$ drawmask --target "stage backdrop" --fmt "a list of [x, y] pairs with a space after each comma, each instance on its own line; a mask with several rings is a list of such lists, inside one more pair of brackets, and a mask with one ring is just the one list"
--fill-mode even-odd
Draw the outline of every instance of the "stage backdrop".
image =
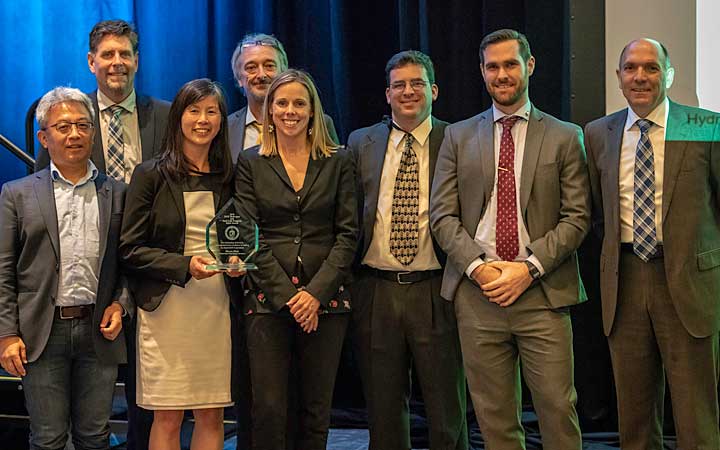
[[[448, 2], [424, 0], [298, 0], [292, 1], [234, 0], [179, 0], [171, 2], [132, 0], [90, 1], [45, 0], [25, 2], [0, 1], [0, 48], [5, 60], [0, 67], [0, 132], [25, 149], [24, 118], [28, 106], [46, 91], [58, 85], [71, 85], [86, 91], [94, 90], [95, 81], [86, 63], [88, 34], [94, 23], [103, 19], [120, 18], [134, 22], [140, 35], [140, 59], [136, 85], [137, 91], [170, 100], [183, 83], [193, 78], [206, 77], [220, 81], [227, 90], [231, 111], [243, 106], [244, 100], [233, 79], [229, 60], [237, 42], [248, 32], [259, 31], [275, 34], [286, 46], [291, 66], [307, 69], [317, 81], [326, 110], [335, 120], [342, 141], [355, 128], [377, 122], [388, 110], [384, 96], [384, 63], [397, 51], [413, 48], [427, 52], [435, 62], [440, 95], [435, 105], [435, 115], [450, 121], [466, 118], [489, 106], [480, 75], [477, 53], [479, 42], [485, 33], [505, 26], [520, 29], [528, 35], [537, 63], [531, 86], [531, 96], [536, 105], [550, 113], [560, 115], [564, 102], [562, 86], [567, 80], [567, 43], [564, 39], [565, 4], [563, 0], [534, 1], [530, 0], [459, 0]], [[0, 147], [0, 183], [24, 175], [26, 169], [11, 155]]]

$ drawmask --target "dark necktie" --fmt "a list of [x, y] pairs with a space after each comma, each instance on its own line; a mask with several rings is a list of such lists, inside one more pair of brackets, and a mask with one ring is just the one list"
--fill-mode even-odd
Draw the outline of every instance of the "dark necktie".
[[108, 131], [107, 166], [106, 170], [108, 176], [120, 181], [125, 181], [125, 170], [124, 151], [123, 147], [124, 143], [121, 116], [124, 109], [118, 105], [114, 105], [110, 107], [112, 115], [109, 122]]
[[654, 158], [652, 145], [647, 135], [653, 123], [646, 119], [640, 119], [636, 123], [640, 130], [641, 135], [636, 148], [636, 154], [634, 168], [633, 242], [633, 251], [645, 262], [655, 255], [657, 248], [657, 240], [655, 220], [655, 187]]
[[497, 206], [496, 229], [496, 253], [503, 261], [512, 261], [518, 256], [519, 248], [515, 178], [514, 168], [515, 162], [515, 150], [511, 130], [513, 126], [520, 118], [519, 116], [507, 116], [499, 120], [503, 127], [499, 155], [497, 179]]
[[419, 166], [416, 154], [412, 148], [414, 138], [410, 133], [406, 133], [404, 149], [396, 177], [393, 195], [391, 229], [389, 244], [391, 253], [402, 265], [410, 265], [418, 251], [418, 222], [419, 200]]

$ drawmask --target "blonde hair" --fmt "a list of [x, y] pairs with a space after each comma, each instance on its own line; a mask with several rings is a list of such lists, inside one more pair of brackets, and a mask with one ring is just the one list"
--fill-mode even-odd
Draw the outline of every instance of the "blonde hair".
[[275, 78], [271, 84], [265, 99], [262, 115], [262, 143], [259, 154], [263, 156], [271, 156], [278, 155], [277, 140], [275, 132], [270, 132], [270, 127], [273, 123], [270, 111], [270, 106], [274, 99], [274, 94], [281, 85], [297, 82], [304, 86], [309, 93], [312, 116], [308, 131], [307, 140], [310, 145], [310, 153], [312, 158], [329, 157], [339, 146], [331, 137], [325, 123], [322, 105], [315, 85], [310, 75], [302, 70], [294, 69], [288, 69]]

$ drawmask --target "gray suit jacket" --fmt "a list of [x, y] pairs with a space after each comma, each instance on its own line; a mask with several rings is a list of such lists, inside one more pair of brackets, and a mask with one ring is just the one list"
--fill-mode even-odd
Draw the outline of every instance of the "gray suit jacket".
[[[390, 133], [390, 129], [387, 123], [382, 122], [371, 126], [353, 131], [349, 136], [347, 147], [354, 155], [356, 162], [356, 169], [358, 212], [360, 220], [359, 252], [357, 256], [359, 263], [367, 252], [373, 236], [381, 177]], [[447, 123], [432, 117], [432, 128], [429, 138], [430, 163], [429, 168], [429, 187], [432, 183], [437, 159]], [[441, 264], [445, 263], [445, 254], [435, 240], [433, 240], [436, 256]]]
[[[519, 191], [522, 217], [531, 241], [528, 248], [539, 260], [545, 271], [540, 284], [553, 309], [587, 300], [579, 275], [576, 251], [588, 231], [590, 223], [590, 200], [585, 153], [583, 149], [581, 129], [576, 125], [561, 121], [540, 111], [533, 106], [528, 125]], [[474, 239], [477, 226], [487, 207], [495, 182], [496, 164], [494, 160], [494, 124], [491, 108], [480, 114], [461, 122], [448, 126], [438, 159], [430, 203], [430, 221], [435, 237], [448, 255], [441, 292], [444, 299], [453, 300], [458, 286], [471, 262], [483, 254]]]
[[[136, 93], [136, 105], [138, 113], [138, 122], [140, 130], [140, 136], [142, 156], [141, 162], [149, 160], [163, 153], [162, 141], [166, 128], [170, 105], [167, 101]], [[106, 167], [102, 142], [102, 134], [105, 130], [98, 129], [95, 135], [91, 159], [100, 172], [106, 172]], [[37, 155], [35, 171], [43, 169], [49, 165], [49, 156], [46, 149], [41, 147]], [[100, 124], [99, 111], [97, 99], [97, 90], [88, 94], [95, 109], [95, 123]]]
[[[720, 142], [720, 116], [711, 112], [670, 102], [664, 158], [662, 213], [664, 263], [669, 291], [679, 318], [689, 333], [696, 337], [705, 337], [720, 331]], [[608, 116], [595, 120], [586, 126], [585, 142], [588, 153], [588, 161], [593, 202], [593, 228], [603, 240], [600, 264], [601, 294], [604, 329], [606, 336], [612, 332], [617, 302], [620, 249], [619, 164], [624, 124], [627, 118], [627, 108]], [[716, 118], [701, 126], [691, 117]]]
[[[58, 284], [60, 257], [58, 226], [52, 182], [49, 169], [45, 169], [39, 172], [5, 184], [0, 195], [0, 313], [0, 336], [17, 335], [23, 339], [27, 348], [27, 357], [29, 362], [36, 360], [45, 348], [52, 325]], [[96, 304], [93, 320], [94, 332], [93, 341], [98, 357], [108, 363], [124, 363], [126, 359], [125, 335], [121, 332], [114, 341], [108, 341], [100, 333], [100, 322], [105, 308], [114, 300], [119, 300], [127, 312], [133, 313], [133, 307], [123, 280], [119, 275], [117, 250], [124, 202], [126, 185], [99, 173], [95, 181], [99, 211], [100, 266]]]
[[[229, 143], [233, 162], [236, 163], [238, 156], [243, 149], [245, 136], [245, 123], [247, 112], [247, 106], [246, 106], [234, 112], [228, 116], [228, 129]], [[326, 114], [324, 116], [326, 125], [331, 136], [335, 142], [339, 143], [338, 137], [334, 125], [332, 118]]]

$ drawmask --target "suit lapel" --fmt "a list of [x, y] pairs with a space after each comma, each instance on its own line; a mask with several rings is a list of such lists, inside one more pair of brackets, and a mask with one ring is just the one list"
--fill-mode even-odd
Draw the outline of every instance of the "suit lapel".
[[441, 127], [438, 120], [433, 117], [432, 120], [432, 127], [429, 138], [430, 139], [429, 146], [429, 182], [428, 186], [432, 186], [438, 153], [444, 137], [444, 127]]
[[34, 189], [39, 208], [45, 224], [57, 262], [60, 258], [59, 234], [57, 220], [57, 214], [55, 205], [52, 181], [49, 168], [35, 174], [36, 178], [34, 184]]
[[95, 134], [93, 145], [91, 158], [98, 170], [103, 173], [106, 171], [105, 158], [103, 147], [103, 140], [106, 130], [102, 129], [99, 106], [97, 98], [97, 91], [93, 91], [89, 96], [95, 109], [95, 121], [98, 128]]
[[380, 186], [385, 157], [390, 132], [389, 128], [384, 122], [375, 126], [368, 134], [360, 150], [360, 154], [363, 159], [361, 165], [369, 169], [364, 171], [362, 183], [365, 188], [367, 204], [365, 210], [369, 212], [368, 216], [363, 218], [365, 238], [363, 240], [364, 249], [363, 254], [366, 252], [373, 238]]
[[[668, 141], [666, 136], [664, 152], [663, 187], [662, 202], [662, 223], [664, 223], [670, 205], [684, 155], [688, 144], [688, 140], [680, 141]], [[680, 127], [675, 124], [676, 120], [674, 118], [676, 112], [682, 112], [681, 108], [675, 103], [669, 102], [669, 108], [668, 119], [666, 125], [666, 135], [670, 127]], [[683, 120], [681, 115], [679, 120]]]
[[319, 173], [326, 162], [328, 158], [322, 157], [318, 159], [313, 159], [311, 156], [309, 159], [305, 177], [302, 189], [304, 196], [303, 200], [307, 198], [307, 194], [311, 189], [318, 176]]
[[524, 218], [527, 207], [531, 191], [538, 160], [545, 132], [545, 125], [543, 122], [544, 114], [532, 106], [527, 129], [523, 157], [521, 175], [519, 192], [522, 215]]
[[112, 185], [107, 180], [107, 176], [101, 173], [100, 172], [95, 180], [95, 185], [97, 196], [99, 219], [98, 229], [100, 238], [99, 261], [103, 261], [107, 244], [107, 237], [109, 234], [109, 228], [112, 206]]
[[155, 128], [154, 123], [151, 119], [153, 106], [150, 97], [140, 95], [136, 94], [136, 105], [138, 120], [138, 125], [140, 133], [140, 143], [142, 154], [142, 160], [145, 161], [152, 159], [153, 155], [153, 145], [155, 141]]
[[185, 230], [186, 226], [186, 220], [184, 203], [183, 188], [182, 184], [180, 184], [168, 178], [165, 178], [166, 183], [168, 186], [175, 206], [181, 219], [182, 223], [180, 229]]
[[[480, 154], [478, 159], [480, 162], [478, 172], [469, 171], [469, 173], [477, 173], [482, 174], [480, 178], [483, 182], [483, 204], [488, 206], [495, 182], [495, 166], [494, 143], [494, 122], [492, 113], [492, 109], [488, 109], [480, 116], [478, 124], [478, 144], [469, 148], [475, 148]], [[481, 209], [478, 213], [478, 221], [482, 212]], [[474, 157], [470, 160], [476, 160]]]
[[[269, 165], [276, 174], [284, 184], [294, 192], [296, 192], [283, 165], [281, 157], [278, 155], [267, 157], [263, 157], [263, 159], [266, 159]], [[310, 162], [308, 168], [308, 170], [310, 166]], [[312, 160], [312, 158], [309, 159]]]
[[612, 207], [611, 217], [613, 218], [612, 231], [619, 241], [620, 225], [619, 200], [619, 180], [620, 156], [624, 126], [627, 119], [627, 109], [614, 116], [607, 124], [608, 130], [607, 138], [604, 149], [606, 165], [603, 179], [604, 187], [603, 191], [608, 192], [608, 198], [613, 199], [612, 205], [607, 205]]

